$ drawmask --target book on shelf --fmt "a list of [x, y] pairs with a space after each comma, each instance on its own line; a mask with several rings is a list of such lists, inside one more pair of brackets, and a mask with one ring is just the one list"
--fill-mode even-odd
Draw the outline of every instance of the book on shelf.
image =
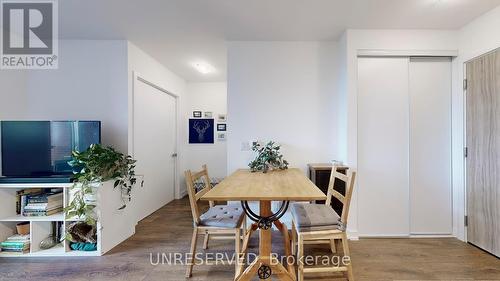
[[13, 242], [5, 241], [0, 243], [2, 248], [5, 249], [5, 248], [14, 249], [22, 249], [28, 247], [29, 247], [29, 242]]
[[28, 203], [24, 208], [25, 211], [34, 211], [43, 210], [41, 211], [49, 210], [57, 208], [62, 207], [62, 200], [61, 202], [45, 203]]
[[48, 210], [26, 210], [24, 211], [23, 216], [48, 216], [53, 215], [59, 213], [63, 211], [63, 207], [62, 206], [60, 207]]
[[8, 252], [25, 253], [29, 251], [30, 247], [30, 239], [29, 234], [27, 235], [22, 235], [16, 234], [9, 237], [4, 241], [0, 243], [0, 248], [2, 252]]
[[21, 253], [25, 254], [23, 253], [28, 253], [30, 249], [29, 247], [27, 248], [20, 249], [6, 248], [1, 248], [2, 253], [3, 252], [8, 252]]
[[52, 192], [45, 192], [47, 193], [43, 193], [34, 195], [27, 195], [27, 203], [48, 203], [62, 201], [63, 197], [63, 193], [61, 192], [56, 192], [58, 193]]
[[61, 221], [56, 221], [52, 222], [52, 234], [56, 237], [57, 241], [61, 242], [65, 240], [65, 232], [64, 223]]
[[29, 253], [29, 248], [25, 249], [3, 249], [0, 251], [4, 252], [8, 252], [19, 253], [24, 254]]
[[47, 190], [43, 190], [40, 192], [31, 192], [27, 194], [20, 192], [20, 213], [24, 216], [47, 216], [62, 212], [63, 204], [63, 194], [61, 189], [49, 189]]
[[26, 197], [22, 198], [22, 197], [27, 195], [30, 194], [40, 194], [44, 191], [43, 190], [42, 188], [31, 188], [29, 189], [25, 189], [16, 191], [16, 212], [17, 214], [21, 214], [22, 213], [21, 208], [23, 206], [23, 202], [22, 202], [24, 199], [24, 205], [25, 203]]
[[24, 235], [20, 234], [14, 234], [6, 239], [6, 241], [29, 241], [30, 239], [30, 235], [28, 234]]

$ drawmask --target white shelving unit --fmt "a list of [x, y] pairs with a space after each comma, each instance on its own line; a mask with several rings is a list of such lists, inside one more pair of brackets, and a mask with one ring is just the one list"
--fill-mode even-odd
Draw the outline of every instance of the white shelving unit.
[[5, 221], [5, 222], [12, 221], [22, 222], [23, 221], [48, 221], [52, 222], [57, 221], [64, 221], [64, 214], [60, 213], [48, 216], [36, 217], [28, 217], [20, 215], [16, 215], [7, 217], [0, 218], [0, 222]]
[[30, 223], [30, 251], [27, 253], [22, 253], [0, 252], [0, 257], [29, 257], [64, 256], [98, 256], [102, 255], [101, 246], [101, 226], [100, 221], [97, 226], [97, 238], [98, 236], [97, 250], [89, 252], [81, 251], [73, 251], [69, 246], [69, 242], [65, 240], [52, 248], [44, 250], [40, 249], [40, 242], [51, 234], [53, 222], [62, 222], [65, 230], [71, 222], [76, 220], [67, 218], [63, 212], [49, 216], [45, 216], [33, 217], [16, 214], [16, 191], [24, 189], [37, 188], [42, 188], [61, 189], [63, 192], [63, 206], [66, 207], [69, 201], [69, 188], [73, 185], [70, 183], [62, 184], [60, 183], [48, 184], [0, 184], [0, 241], [4, 241], [8, 237], [16, 233], [16, 224], [25, 221]]

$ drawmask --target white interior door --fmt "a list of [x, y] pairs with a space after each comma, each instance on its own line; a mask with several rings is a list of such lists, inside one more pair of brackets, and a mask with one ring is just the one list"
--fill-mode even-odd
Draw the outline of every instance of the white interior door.
[[408, 58], [383, 57], [379, 58], [371, 57], [358, 58], [358, 213], [358, 225], [360, 236], [409, 236], [409, 158], [409, 125]]
[[137, 201], [138, 219], [142, 219], [174, 199], [175, 181], [175, 158], [171, 156], [176, 152], [176, 98], [157, 87], [156, 87], [139, 79], [134, 80], [133, 123], [133, 142], [134, 156], [137, 161], [136, 173], [144, 176], [144, 187], [136, 192]]
[[451, 58], [411, 58], [409, 68], [410, 119], [410, 234], [452, 234], [452, 228], [451, 155]]

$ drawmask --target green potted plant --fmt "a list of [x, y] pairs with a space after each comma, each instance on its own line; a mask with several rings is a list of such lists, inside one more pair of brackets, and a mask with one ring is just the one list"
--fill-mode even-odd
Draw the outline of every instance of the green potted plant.
[[119, 209], [124, 209], [129, 201], [131, 201], [131, 191], [137, 182], [137, 178], [135, 172], [135, 165], [136, 161], [131, 156], [122, 154], [111, 147], [107, 147], [97, 144], [93, 144], [84, 152], [72, 151], [73, 159], [68, 163], [74, 168], [74, 183], [70, 190], [70, 201], [64, 211], [69, 218], [77, 220], [69, 226], [66, 235], [66, 239], [72, 242], [71, 248], [82, 249], [95, 249], [88, 245], [81, 245], [81, 243], [88, 243], [96, 245], [96, 226], [98, 219], [98, 215], [96, 211], [96, 190], [102, 183], [110, 180], [114, 181], [114, 188], [119, 188], [123, 204]]
[[253, 152], [254, 151], [258, 153], [255, 159], [248, 164], [252, 172], [261, 171], [266, 174], [268, 170], [278, 169], [283, 170], [288, 168], [288, 163], [283, 157], [280, 150], [281, 146], [270, 140], [266, 145], [262, 145], [257, 142], [254, 143], [252, 147]]

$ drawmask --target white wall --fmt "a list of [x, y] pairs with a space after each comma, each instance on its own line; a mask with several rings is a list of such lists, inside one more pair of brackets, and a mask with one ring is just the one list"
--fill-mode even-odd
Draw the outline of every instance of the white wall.
[[[346, 83], [346, 92], [340, 94], [346, 98], [346, 104], [345, 125], [347, 129], [340, 132], [345, 134], [346, 143], [347, 153], [345, 159], [348, 165], [356, 169], [357, 165], [357, 55], [359, 50], [412, 51], [416, 53], [422, 51], [429, 51], [458, 50], [458, 31], [448, 30], [347, 30], [340, 41], [346, 49], [345, 54], [346, 65], [346, 79], [341, 83]], [[351, 237], [357, 237], [358, 221], [357, 203], [358, 197], [356, 189], [352, 199], [348, 228]], [[454, 177], [461, 172], [459, 168], [453, 167], [453, 173]], [[461, 109], [453, 108], [453, 113]], [[455, 130], [452, 137], [457, 137]], [[453, 150], [454, 154], [457, 150], [454, 146]], [[453, 120], [453, 127], [457, 120]], [[453, 158], [459, 155], [453, 154]], [[378, 207], [374, 204], [374, 208]], [[456, 99], [455, 94], [453, 99]]]
[[[0, 69], [0, 84], [1, 88], [0, 93], [0, 120], [14, 120], [23, 119], [26, 112], [26, 103], [27, 85], [28, 73], [23, 70], [18, 70], [10, 69], [12, 70]], [[2, 32], [4, 27], [0, 27]]]
[[462, 28], [459, 33], [459, 45], [460, 53], [459, 58], [464, 61], [470, 60], [475, 57], [500, 47], [500, 32], [497, 31], [500, 26], [500, 6], [476, 19]]
[[347, 118], [348, 112], [347, 108], [348, 98], [348, 56], [347, 33], [344, 33], [338, 41], [337, 54], [338, 59], [337, 68], [338, 82], [337, 99], [337, 103], [336, 107], [337, 111], [336, 118], [337, 118], [338, 136], [338, 141], [337, 150], [339, 155], [337, 160], [344, 162], [347, 162], [348, 141], [347, 143], [348, 125]]
[[328, 162], [339, 157], [337, 129], [337, 81], [337, 43], [323, 42], [228, 42], [228, 129], [228, 174], [239, 168], [245, 168], [255, 155], [251, 152], [241, 150], [242, 142], [253, 140], [273, 140], [283, 145], [283, 154], [292, 167], [298, 167], [306, 170], [307, 163]]
[[24, 118], [26, 113], [27, 79], [27, 72], [20, 70], [0, 70], [0, 83], [1, 87], [0, 96], [0, 120], [5, 120], [7, 119], [16, 120]]
[[[462, 153], [462, 149], [465, 145], [464, 134], [465, 134], [464, 111], [464, 99], [462, 85], [462, 81], [464, 77], [464, 64], [465, 62], [490, 51], [500, 48], [500, 32], [498, 31], [500, 27], [500, 7], [497, 8], [485, 14], [462, 28], [459, 32], [459, 55], [454, 64], [454, 97], [453, 106], [456, 110], [453, 113], [453, 120], [457, 120], [454, 124], [453, 129], [456, 133], [453, 138], [454, 150], [454, 154], [458, 155]], [[457, 156], [452, 163], [456, 172], [453, 178], [454, 188], [458, 191], [454, 193], [454, 204], [458, 207], [464, 206], [466, 201], [465, 174], [465, 168], [463, 158]], [[464, 230], [463, 219], [466, 212], [463, 208], [457, 208], [460, 212], [456, 215], [454, 233], [462, 240], [466, 239], [466, 234]]]
[[126, 95], [127, 89], [126, 67], [127, 49], [126, 41], [80, 40], [61, 40], [59, 44], [59, 68], [54, 70], [46, 70], [28, 71], [29, 75], [27, 87], [26, 113], [25, 118], [29, 119], [56, 120], [102, 120], [102, 143], [112, 145], [122, 152], [127, 152], [127, 99]]
[[[227, 114], [227, 83], [223, 82], [212, 82], [208, 83], [188, 83], [186, 93], [187, 100], [182, 120], [182, 126], [188, 131], [188, 119], [192, 117], [192, 112], [198, 110], [203, 112], [208, 111], [212, 112], [214, 120], [217, 125], [217, 114]], [[185, 153], [185, 169], [190, 169], [195, 171], [200, 170], [203, 164], [208, 164], [209, 172], [210, 177], [224, 178], [227, 174], [227, 141], [217, 141], [217, 131], [215, 131], [215, 144], [186, 144]], [[229, 132], [232, 129], [228, 127]]]

